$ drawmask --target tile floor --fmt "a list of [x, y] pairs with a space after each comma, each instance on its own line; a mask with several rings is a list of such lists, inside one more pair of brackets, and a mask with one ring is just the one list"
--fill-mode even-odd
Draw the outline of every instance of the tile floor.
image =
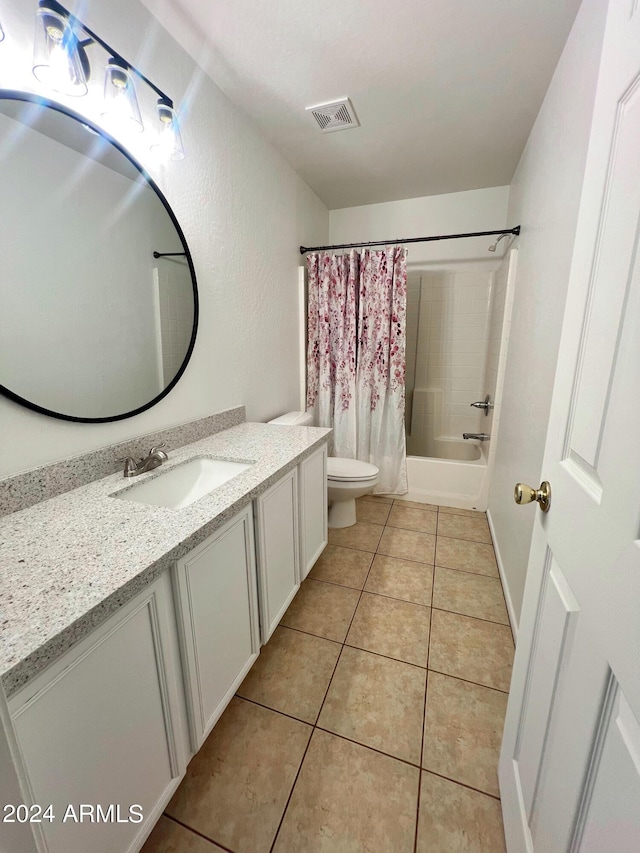
[[513, 655], [513, 643], [487, 521], [484, 514], [370, 496], [358, 502], [358, 523], [352, 528], [330, 531], [329, 544], [207, 741], [190, 765], [186, 776], [143, 849], [144, 853], [388, 853], [503, 853], [504, 843], [496, 768]]

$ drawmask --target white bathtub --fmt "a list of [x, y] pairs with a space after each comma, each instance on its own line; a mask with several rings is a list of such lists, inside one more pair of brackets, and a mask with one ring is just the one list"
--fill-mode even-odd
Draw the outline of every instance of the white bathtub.
[[[436, 450], [449, 458], [407, 456], [408, 493], [403, 499], [421, 502], [468, 509], [486, 510], [487, 499], [485, 484], [487, 472], [488, 442], [477, 443], [456, 439], [441, 438], [436, 440], [439, 445]], [[450, 458], [454, 455], [461, 458]]]

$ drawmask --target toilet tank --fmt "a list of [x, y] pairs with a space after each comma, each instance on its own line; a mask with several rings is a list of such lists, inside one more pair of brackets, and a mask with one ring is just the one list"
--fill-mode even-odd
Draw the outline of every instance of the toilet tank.
[[285, 425], [308, 426], [312, 425], [313, 421], [312, 415], [306, 412], [294, 411], [282, 415], [268, 422], [269, 424]]

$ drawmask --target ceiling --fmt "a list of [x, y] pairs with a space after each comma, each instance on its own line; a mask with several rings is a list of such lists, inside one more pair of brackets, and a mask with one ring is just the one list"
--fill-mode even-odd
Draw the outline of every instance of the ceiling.
[[[580, 0], [383, 0], [261, 0], [142, 0], [150, 10], [236, 104], [250, 116], [264, 134], [330, 209], [509, 184], [580, 4]], [[362, 127], [323, 135], [305, 107], [350, 96]]]

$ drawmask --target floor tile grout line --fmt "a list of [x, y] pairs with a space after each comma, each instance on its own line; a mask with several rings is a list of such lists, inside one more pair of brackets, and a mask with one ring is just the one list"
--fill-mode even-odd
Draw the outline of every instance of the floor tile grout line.
[[426, 665], [417, 664], [411, 661], [386, 655], [382, 653], [373, 651], [369, 649], [354, 645], [350, 643], [345, 643], [345, 647], [353, 649], [377, 656], [389, 660], [417, 668], [426, 672], [427, 668]]
[[454, 779], [445, 775], [426, 768], [421, 768], [421, 772], [430, 774], [454, 783], [480, 794], [491, 798], [499, 802], [501, 801], [501, 798], [497, 795], [492, 794], [470, 785], [468, 783], [462, 782], [457, 779]]
[[424, 670], [428, 669], [426, 665], [417, 664], [413, 662], [398, 658], [358, 646], [345, 642], [334, 640], [296, 628], [285, 625], [281, 625], [281, 627], [323, 640], [361, 651], [400, 663], [415, 667]]
[[178, 819], [164, 812], [164, 816], [185, 829], [212, 844], [217, 846], [228, 853], [235, 853], [232, 849], [204, 834]]
[[[436, 563], [421, 560], [417, 560], [406, 557], [398, 557], [394, 555], [386, 554], [377, 550], [379, 543], [375, 551], [370, 551], [362, 548], [358, 548], [333, 542], [329, 542], [328, 544], [337, 547], [356, 551], [362, 553], [372, 554], [374, 556], [381, 556], [392, 557], [395, 559], [405, 560], [408, 562], [416, 563], [420, 565], [428, 565], [432, 566]], [[436, 536], [433, 534], [424, 534], [431, 536]], [[419, 531], [407, 531], [410, 532], [421, 532]], [[396, 530], [401, 528], [392, 528]]]
[[360, 747], [364, 748], [383, 756], [402, 763], [417, 770], [421, 769], [418, 764], [370, 745], [356, 740], [338, 732], [333, 731], [322, 726], [315, 726], [316, 729], [332, 736], [336, 737]]
[[391, 600], [400, 602], [418, 607], [429, 609], [431, 608], [431, 605], [422, 604], [417, 602], [411, 601], [382, 593], [377, 592], [363, 588], [361, 593], [364, 595], [371, 595]]
[[479, 544], [492, 547], [493, 549], [493, 544], [491, 541], [487, 542], [486, 540], [473, 539], [468, 537], [463, 537], [459, 536], [457, 537], [445, 534], [438, 533], [434, 534], [435, 535], [445, 539], [453, 539], [457, 541], [464, 542], [469, 542], [475, 544]]
[[[334, 581], [315, 577], [317, 578], [310, 578], [314, 580], [319, 580], [325, 583], [332, 584], [339, 587], [349, 589], [356, 591], [361, 591], [387, 598], [399, 601], [402, 601], [420, 606], [430, 607], [427, 605], [411, 600], [397, 597], [386, 593], [382, 593], [363, 587], [350, 586]], [[432, 569], [435, 567], [428, 564], [417, 563], [417, 565], [424, 565]]]
[[429, 635], [427, 647], [427, 667], [423, 705], [420, 757], [420, 765], [418, 782], [414, 844], [414, 853], [417, 853], [420, 811], [421, 792], [423, 775], [423, 769], [426, 722], [428, 692], [429, 678], [429, 662], [433, 623], [433, 600], [435, 585], [435, 565], [434, 567], [432, 581], [430, 603]]
[[432, 606], [431, 610], [437, 610], [455, 615], [461, 616], [490, 624], [502, 626], [509, 628], [511, 627], [508, 623], [476, 616], [471, 614], [462, 612], [458, 610], [454, 610], [439, 606], [435, 607]]
[[315, 724], [277, 708], [265, 704], [257, 700], [246, 697], [236, 692], [236, 697], [252, 704], [283, 716], [294, 721], [305, 725], [312, 729], [315, 727]]
[[[484, 577], [489, 577], [500, 581], [499, 574], [495, 575], [489, 575], [482, 572], [473, 571], [457, 567], [445, 566], [437, 562], [437, 555], [433, 562], [429, 562], [421, 560], [416, 560], [409, 557], [399, 557], [395, 555], [386, 554], [377, 550], [371, 551], [361, 548], [356, 548], [347, 545], [332, 543], [330, 541], [329, 545], [368, 554], [372, 554], [374, 558], [377, 556], [384, 556], [409, 562], [416, 563], [420, 565], [429, 565], [467, 573]], [[478, 544], [489, 544], [493, 547], [493, 543], [475, 543]], [[466, 542], [472, 540], [454, 540]], [[451, 539], [455, 537], [441, 537]], [[409, 531], [412, 532], [421, 532], [419, 531]], [[434, 534], [425, 534], [429, 536]], [[438, 538], [436, 534], [435, 538]]]
[[[244, 700], [277, 714], [281, 715], [296, 722], [306, 725], [312, 730], [309, 740], [315, 729], [339, 738], [346, 741], [370, 750], [379, 754], [393, 759], [423, 772], [427, 772], [491, 797], [495, 799], [500, 799], [499, 795], [495, 795], [454, 778], [422, 766], [422, 760], [423, 756], [421, 753], [420, 763], [413, 762], [407, 759], [354, 739], [343, 734], [324, 727], [323, 725], [313, 724], [291, 715], [278, 709], [275, 709], [254, 700], [243, 697], [238, 697]], [[221, 843], [202, 835], [208, 840], [219, 845]], [[166, 816], [180, 823], [180, 821], [167, 814]], [[193, 829], [186, 824], [181, 824], [189, 829]], [[192, 830], [197, 834], [203, 835], [196, 830]], [[428, 670], [432, 673], [436, 670]], [[488, 689], [497, 690], [494, 688], [486, 688]], [[447, 676], [449, 677], [456, 678], [455, 676]]]
[[315, 724], [311, 729], [308, 740], [288, 796], [272, 841], [269, 850], [272, 853], [276, 844], [279, 833], [285, 818], [288, 807], [291, 800], [307, 754], [309, 750], [315, 728]]
[[460, 568], [455, 567], [447, 566], [440, 564], [436, 561], [433, 568], [441, 568], [453, 571], [461, 572], [465, 574], [470, 574], [479, 577], [484, 577], [499, 581], [501, 582], [499, 575], [489, 575], [482, 573]]
[[[270, 853], [273, 853], [278, 836], [285, 819], [288, 808], [297, 784], [298, 779], [301, 773], [314, 733], [318, 727], [317, 724], [329, 691], [345, 646], [343, 641], [335, 663], [321, 703], [317, 712], [314, 723], [311, 726], [311, 733], [291, 788], [270, 848]], [[361, 597], [361, 592], [358, 599], [347, 630], [347, 635], [354, 617]]]
[[[344, 589], [348, 589], [360, 593], [356, 607], [359, 605], [363, 595], [371, 595], [393, 601], [397, 601], [406, 604], [431, 610], [436, 610], [454, 615], [459, 616], [494, 625], [503, 626], [510, 629], [510, 625], [505, 623], [442, 607], [434, 607], [433, 604], [427, 605], [364, 589], [360, 590], [352, 587], [347, 587], [328, 581], [324, 581], [313, 579], [320, 583], [330, 584]], [[279, 627], [285, 627], [303, 633], [333, 642], [341, 643], [345, 645], [352, 645], [344, 641], [340, 641], [287, 625], [283, 623], [279, 623]], [[351, 625], [352, 619], [347, 630], [347, 636]], [[432, 601], [433, 599], [433, 586], [432, 588]], [[391, 657], [388, 654], [382, 656]]]
[[[493, 624], [504, 625], [509, 628], [511, 623], [505, 622], [500, 622], [496, 620], [477, 616], [457, 610], [453, 610], [442, 606], [434, 608], [433, 604], [426, 604], [386, 593], [382, 593], [365, 587], [360, 587], [350, 586], [334, 581], [322, 578], [315, 577], [310, 579], [342, 588], [377, 596], [418, 606], [441, 610], [442, 611], [465, 616]], [[479, 575], [478, 573], [465, 571], [442, 566], [432, 566], [426, 563], [417, 563], [415, 564], [427, 566], [433, 569], [440, 568], [450, 571], [459, 571], [465, 574], [477, 577], [483, 577], [491, 580], [495, 580], [500, 584], [501, 592], [504, 600], [504, 594], [500, 579], [485, 575]], [[435, 584], [435, 572], [434, 570], [432, 581], [432, 590], [431, 601], [433, 598], [433, 588]]]
[[402, 530], [406, 532], [416, 533], [420, 533], [426, 535], [436, 537], [436, 531], [423, 530], [418, 528], [410, 527], [404, 527], [401, 525], [385, 524], [385, 529], [390, 528], [393, 530]]
[[428, 667], [428, 671], [433, 672], [471, 684], [502, 693], [508, 696], [509, 694], [509, 690], [503, 690], [499, 688], [468, 679], [440, 670]]
[[[288, 807], [291, 800], [315, 731], [318, 729], [317, 723], [319, 719], [336, 672], [345, 646], [345, 642], [356, 614], [363, 592], [361, 590], [343, 641], [330, 679], [315, 719], [308, 742], [291, 789], [270, 848], [270, 853], [274, 853], [273, 852], [280, 830], [285, 819]], [[365, 580], [365, 584], [368, 578], [373, 562], [372, 558]]]
[[506, 623], [501, 623], [490, 620], [484, 618], [462, 613], [460, 613], [457, 611], [448, 610], [444, 608], [440, 607], [433, 607], [432, 605], [432, 610], [449, 613], [453, 615], [461, 616], [465, 618], [472, 619], [476, 621], [488, 623], [488, 624], [501, 625], [506, 628], [510, 629], [510, 625]]

